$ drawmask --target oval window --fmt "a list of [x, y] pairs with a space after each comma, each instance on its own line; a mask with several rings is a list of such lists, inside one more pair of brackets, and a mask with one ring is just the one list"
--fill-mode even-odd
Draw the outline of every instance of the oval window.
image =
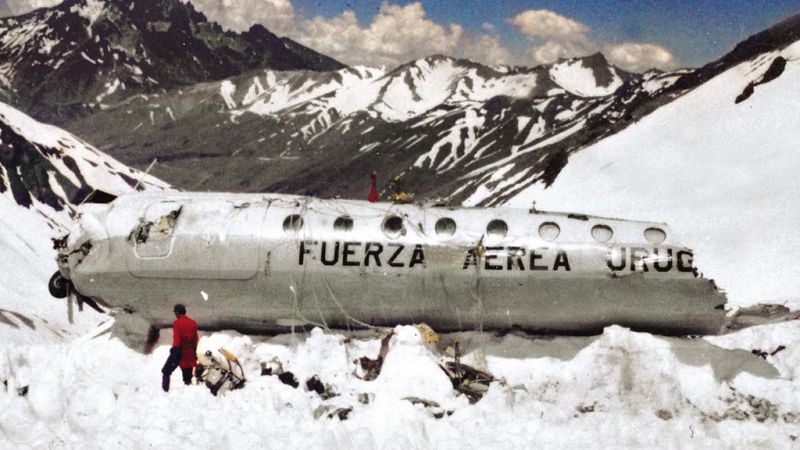
[[303, 227], [303, 220], [301, 216], [296, 214], [294, 214], [286, 217], [283, 223], [283, 228], [285, 232], [289, 232], [291, 233], [296, 232]]
[[335, 231], [346, 232], [350, 232], [353, 228], [353, 219], [348, 216], [342, 216], [337, 218], [334, 222], [333, 226]]
[[456, 224], [454, 220], [450, 218], [440, 218], [435, 225], [435, 231], [438, 236], [442, 238], [447, 238], [451, 237], [455, 234], [456, 228]]
[[611, 239], [613, 235], [613, 231], [609, 226], [605, 225], [595, 225], [591, 230], [592, 237], [598, 242], [607, 242]]
[[556, 223], [552, 222], [546, 222], [541, 224], [538, 231], [541, 238], [546, 241], [550, 242], [555, 241], [558, 237], [560, 233], [560, 227]]
[[654, 227], [650, 227], [652, 228], [647, 228], [644, 232], [644, 236], [649, 243], [653, 245], [658, 245], [664, 242], [666, 238], [666, 233], [662, 229]]
[[404, 233], [403, 219], [398, 216], [390, 216], [384, 220], [382, 227], [384, 232], [388, 237], [393, 238], [399, 237], [400, 235]]
[[508, 228], [507, 224], [503, 220], [495, 219], [490, 222], [487, 226], [487, 236], [494, 239], [501, 239], [505, 237], [508, 232]]

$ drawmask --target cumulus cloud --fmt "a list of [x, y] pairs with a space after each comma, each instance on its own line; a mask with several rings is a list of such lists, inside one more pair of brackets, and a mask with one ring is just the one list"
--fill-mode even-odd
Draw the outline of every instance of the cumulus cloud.
[[7, 0], [6, 5], [11, 15], [19, 15], [43, 7], [53, 6], [61, 3], [61, 0]]
[[653, 44], [631, 42], [618, 44], [612, 44], [594, 41], [589, 36], [589, 27], [574, 19], [560, 15], [550, 10], [539, 9], [525, 11], [511, 18], [509, 22], [518, 28], [520, 32], [537, 44], [526, 52], [527, 62], [531, 64], [550, 64], [562, 58], [585, 56], [600, 51], [604, 53], [609, 61], [625, 70], [639, 72], [652, 68], [670, 69], [676, 66], [673, 55], [663, 47]]
[[222, 26], [228, 29], [241, 32], [250, 28], [253, 24], [260, 23], [274, 33], [281, 35], [286, 34], [293, 30], [296, 18], [293, 5], [290, 0], [180, 0], [185, 3], [190, 2], [200, 11], [204, 13], [210, 20], [217, 22]]
[[462, 39], [461, 44], [454, 54], [456, 56], [487, 64], [513, 64], [515, 59], [509, 50], [503, 46], [497, 37], [484, 34], [474, 36], [468, 36]]
[[384, 3], [380, 8], [378, 13], [368, 25], [362, 27], [353, 11], [349, 10], [334, 18], [326, 18], [319, 16], [303, 21], [290, 36], [308, 46], [348, 64], [394, 65], [423, 56], [439, 53], [453, 54], [464, 35], [463, 27], [457, 24], [442, 25], [427, 18], [423, 6], [419, 3], [413, 3], [403, 6]]
[[568, 58], [584, 56], [591, 54], [597, 51], [595, 44], [587, 40], [563, 41], [550, 40], [541, 45], [529, 49], [527, 55], [532, 63], [537, 64], [551, 64], [563, 58]]
[[665, 69], [674, 69], [677, 65], [673, 55], [668, 50], [658, 45], [641, 43], [623, 43], [619, 44], [608, 44], [603, 47], [603, 52], [610, 62], [626, 70], [636, 72], [645, 71], [652, 68]]
[[[336, 17], [304, 17], [295, 10], [292, 0], [180, 0], [192, 3], [210, 19], [233, 31], [245, 31], [258, 22], [278, 35], [290, 37], [305, 45], [350, 65], [394, 66], [415, 59], [433, 54], [444, 54], [467, 58], [487, 64], [548, 64], [560, 59], [587, 55], [601, 50], [613, 64], [630, 71], [642, 71], [650, 68], [669, 69], [677, 66], [673, 56], [666, 48], [653, 44], [633, 42], [607, 43], [593, 41], [589, 36], [590, 28], [577, 20], [546, 9], [530, 9], [512, 17], [507, 21], [530, 40], [530, 48], [513, 52], [504, 46], [497, 36], [495, 26], [488, 22], [483, 23], [480, 30], [469, 32], [457, 23], [445, 24], [429, 19], [421, 2], [399, 5], [385, 1], [371, 21], [362, 23], [353, 10], [346, 10]], [[18, 15], [37, 8], [58, 4], [62, 0], [6, 0], [5, 9], [0, 4], [0, 14]]]
[[580, 40], [589, 30], [587, 26], [575, 20], [558, 14], [552, 11], [543, 9], [525, 11], [510, 19], [511, 23], [519, 28], [521, 32], [530, 38], [534, 38], [538, 37], [555, 40]]

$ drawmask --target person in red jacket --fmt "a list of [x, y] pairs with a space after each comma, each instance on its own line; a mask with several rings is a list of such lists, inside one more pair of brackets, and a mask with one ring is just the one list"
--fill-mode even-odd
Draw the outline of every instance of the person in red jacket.
[[176, 319], [173, 323], [173, 341], [169, 356], [162, 370], [162, 388], [165, 392], [169, 392], [170, 380], [170, 376], [178, 366], [181, 368], [184, 383], [187, 385], [191, 384], [192, 374], [193, 369], [197, 364], [196, 354], [198, 339], [197, 326], [196, 322], [187, 316], [185, 306], [181, 304], [176, 304], [174, 308]]

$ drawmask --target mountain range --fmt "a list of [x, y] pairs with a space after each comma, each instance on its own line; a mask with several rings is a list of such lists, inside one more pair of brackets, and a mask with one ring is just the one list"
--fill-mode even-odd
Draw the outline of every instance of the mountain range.
[[39, 119], [59, 124], [74, 117], [89, 114], [105, 102], [119, 100], [141, 92], [151, 92], [234, 76], [258, 68], [324, 70], [334, 70], [345, 66], [287, 38], [280, 38], [257, 24], [244, 33], [225, 31], [217, 24], [209, 21], [189, 3], [172, 0], [67, 0], [57, 6], [38, 9], [21, 16], [0, 19], [0, 80], [8, 100]]
[[[116, 194], [134, 189], [178, 189], [297, 193], [329, 197], [366, 198], [370, 173], [377, 169], [381, 198], [390, 199], [397, 191], [415, 195], [418, 201], [455, 204], [529, 206], [533, 200], [551, 208], [668, 221], [679, 229], [690, 224], [687, 244], [700, 249], [718, 272], [710, 274], [738, 290], [745, 301], [800, 292], [785, 269], [770, 277], [748, 265], [760, 259], [760, 247], [734, 245], [737, 236], [761, 236], [765, 230], [793, 251], [770, 250], [769, 259], [782, 268], [793, 268], [791, 258], [800, 248], [793, 233], [795, 219], [787, 195], [797, 190], [790, 176], [798, 170], [791, 145], [800, 139], [795, 109], [800, 14], [746, 39], [725, 56], [701, 68], [630, 73], [613, 66], [601, 53], [535, 67], [492, 66], [436, 54], [390, 69], [346, 66], [256, 25], [243, 34], [225, 31], [187, 4], [173, 0], [69, 0], [58, 6], [0, 20], [0, 214], [4, 218], [1, 236], [5, 269], [38, 266], [31, 280], [54, 270], [47, 240], [65, 227], [75, 206], [95, 190]], [[726, 236], [711, 247], [708, 235]], [[150, 177], [141, 173], [156, 159]], [[704, 201], [686, 202], [687, 196], [700, 196]], [[10, 293], [15, 280], [2, 280]], [[707, 179], [697, 174], [717, 174]]]

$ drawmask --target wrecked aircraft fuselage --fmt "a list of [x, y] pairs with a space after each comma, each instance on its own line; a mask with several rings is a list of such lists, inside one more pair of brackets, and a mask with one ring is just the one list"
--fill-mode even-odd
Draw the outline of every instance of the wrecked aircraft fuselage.
[[362, 327], [424, 322], [439, 330], [520, 328], [531, 332], [589, 334], [613, 324], [666, 334], [719, 334], [725, 321], [725, 295], [694, 269], [692, 252], [678, 243], [667, 225], [578, 215], [498, 208], [427, 207], [410, 204], [374, 203], [280, 195], [169, 192], [123, 196], [106, 205], [85, 205], [76, 227], [59, 253], [60, 274], [82, 295], [112, 307], [135, 312], [157, 327], [170, 326], [172, 304], [184, 303], [201, 328], [280, 332], [291, 326]]

